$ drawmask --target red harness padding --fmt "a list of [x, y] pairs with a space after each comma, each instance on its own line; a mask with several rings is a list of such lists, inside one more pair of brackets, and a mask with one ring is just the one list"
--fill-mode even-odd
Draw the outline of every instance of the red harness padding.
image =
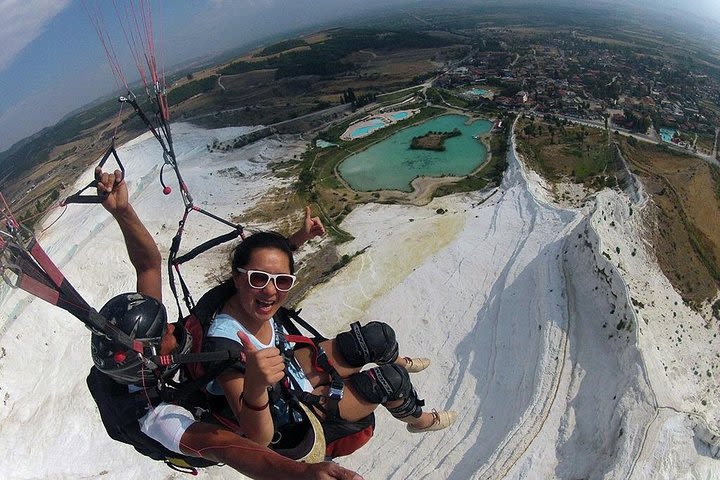
[[[331, 389], [343, 389], [343, 383], [326, 354], [313, 339], [302, 335], [292, 335], [288, 334], [284, 336], [287, 341], [305, 346], [309, 346], [313, 350], [312, 361], [314, 368], [330, 375], [331, 379]], [[374, 421], [373, 423], [361, 430], [338, 439], [331, 442], [326, 445], [326, 456], [332, 458], [350, 455], [363, 446], [371, 439], [374, 433]]]
[[324, 362], [318, 362], [318, 358], [320, 354], [318, 347], [314, 341], [310, 338], [302, 335], [295, 335], [287, 334], [283, 336], [287, 341], [293, 343], [300, 344], [304, 346], [309, 346], [313, 350], [312, 361], [313, 366], [318, 370], [330, 374], [330, 370], [332, 366], [328, 359], [326, 364], [322, 365], [321, 363], [326, 363]]
[[[183, 326], [190, 335], [193, 340], [191, 347], [191, 352], [196, 353], [200, 352], [202, 348], [202, 343], [204, 335], [203, 327], [199, 319], [193, 314], [191, 314], [183, 319]], [[205, 374], [205, 370], [201, 362], [193, 363], [185, 365], [192, 379], [196, 379], [200, 378]]]
[[350, 455], [363, 446], [371, 439], [374, 433], [374, 424], [372, 424], [358, 432], [336, 440], [326, 445], [326, 456], [332, 458]]

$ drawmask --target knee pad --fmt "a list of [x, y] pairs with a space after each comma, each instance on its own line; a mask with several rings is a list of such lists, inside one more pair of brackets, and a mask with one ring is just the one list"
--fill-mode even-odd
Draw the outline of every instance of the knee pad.
[[404, 418], [410, 416], [417, 418], [422, 414], [422, 408], [424, 401], [419, 398], [410, 380], [408, 372], [403, 368], [394, 364], [385, 364], [362, 372], [351, 375], [347, 380], [357, 393], [364, 399], [372, 403], [383, 404], [390, 401], [402, 400], [404, 402], [399, 406], [387, 409], [395, 418]]
[[361, 367], [369, 363], [385, 364], [394, 362], [397, 358], [399, 349], [394, 330], [388, 325], [381, 322], [374, 321], [360, 327], [359, 321], [351, 324], [351, 330], [337, 335], [336, 340], [339, 352], [349, 366], [356, 367]]

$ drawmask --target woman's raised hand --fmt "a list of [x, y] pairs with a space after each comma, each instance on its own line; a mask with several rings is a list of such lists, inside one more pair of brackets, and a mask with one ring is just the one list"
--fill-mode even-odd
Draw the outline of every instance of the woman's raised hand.
[[313, 238], [317, 236], [321, 236], [325, 234], [325, 229], [323, 224], [318, 216], [312, 216], [311, 207], [307, 206], [305, 207], [304, 228], [308, 240]]
[[318, 216], [312, 216], [311, 206], [306, 206], [304, 216], [303, 222], [299, 229], [287, 239], [293, 248], [298, 248], [303, 244], [309, 240], [316, 237], [325, 235], [326, 231], [324, 226]]

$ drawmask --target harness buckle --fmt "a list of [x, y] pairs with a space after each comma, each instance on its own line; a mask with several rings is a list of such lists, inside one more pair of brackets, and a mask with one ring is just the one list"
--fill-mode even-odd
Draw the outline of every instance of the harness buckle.
[[342, 381], [338, 379], [333, 379], [330, 384], [330, 388], [329, 395], [330, 398], [338, 399], [339, 400], [343, 398], [343, 389], [344, 385]]

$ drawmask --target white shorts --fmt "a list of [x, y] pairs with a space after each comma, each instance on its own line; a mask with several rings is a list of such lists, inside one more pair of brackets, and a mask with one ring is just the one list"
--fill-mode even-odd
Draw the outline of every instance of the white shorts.
[[195, 422], [194, 416], [189, 411], [182, 407], [176, 405], [168, 404], [163, 402], [149, 412], [144, 416], [138, 420], [143, 433], [162, 444], [166, 448], [177, 453], [182, 453], [180, 446], [180, 441], [187, 428]]

